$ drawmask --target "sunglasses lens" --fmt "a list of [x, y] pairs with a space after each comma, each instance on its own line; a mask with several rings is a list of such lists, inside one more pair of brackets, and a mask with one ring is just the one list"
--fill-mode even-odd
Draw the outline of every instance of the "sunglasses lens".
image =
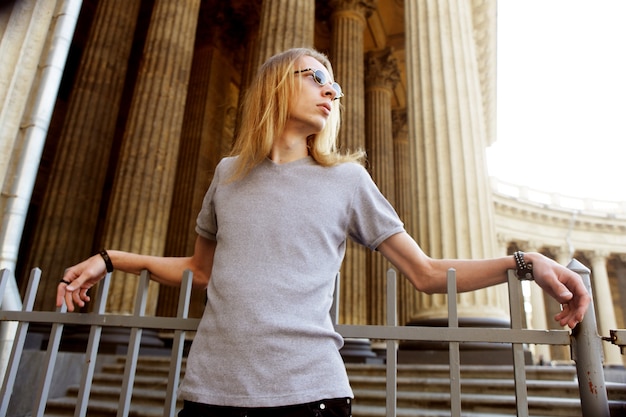
[[[316, 82], [317, 83], [321, 86], [322, 86], [326, 85], [329, 81], [326, 74], [322, 71], [320, 70], [317, 70], [313, 71], [313, 77]], [[341, 88], [338, 83], [334, 82], [331, 85], [334, 90], [335, 90], [336, 94], [335, 99], [341, 98], [344, 95]]]
[[341, 88], [339, 84], [335, 82], [332, 83], [332, 88], [335, 90], [336, 94], [336, 98], [339, 98], [343, 97], [343, 93]]
[[313, 74], [314, 74], [314, 78], [317, 83], [322, 86], [326, 84], [328, 81], [324, 72], [320, 70], [316, 70]]

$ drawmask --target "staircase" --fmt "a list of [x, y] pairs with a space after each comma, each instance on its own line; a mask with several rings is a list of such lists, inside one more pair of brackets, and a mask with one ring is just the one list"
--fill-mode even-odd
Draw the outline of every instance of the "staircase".
[[[448, 366], [443, 365], [398, 365], [397, 417], [437, 417], [450, 415]], [[499, 417], [516, 415], [513, 374], [511, 366], [463, 366], [461, 370], [461, 384], [463, 417]], [[574, 367], [538, 367], [530, 366], [526, 373], [530, 415], [534, 417], [563, 416], [571, 417], [582, 416]], [[137, 366], [130, 417], [162, 417], [169, 363], [169, 357], [140, 357]], [[349, 364], [347, 367], [354, 393], [353, 413], [354, 417], [385, 417], [385, 366], [377, 364]], [[101, 369], [94, 377], [87, 415], [91, 417], [115, 417], [117, 412], [119, 393], [124, 371], [124, 357], [120, 357], [110, 363], [104, 364]], [[78, 391], [78, 387], [70, 387], [65, 396], [48, 400], [45, 416], [50, 417], [73, 416]], [[606, 383], [613, 417], [626, 415], [626, 383]]]
[[[449, 380], [449, 368], [444, 365], [398, 365], [397, 417], [450, 417]], [[467, 417], [482, 416], [494, 417], [507, 416], [516, 416], [515, 390], [512, 366], [478, 366], [461, 366], [461, 389], [462, 415]], [[556, 367], [528, 366], [526, 370], [526, 385], [529, 407], [529, 414], [534, 417], [562, 416], [573, 417], [582, 416], [575, 368], [570, 366]], [[355, 394], [353, 406], [354, 416], [363, 417], [385, 417], [385, 371], [383, 366], [359, 365], [349, 365], [350, 380]], [[626, 415], [626, 384], [607, 383], [608, 392], [612, 410], [612, 416], [622, 416]]]

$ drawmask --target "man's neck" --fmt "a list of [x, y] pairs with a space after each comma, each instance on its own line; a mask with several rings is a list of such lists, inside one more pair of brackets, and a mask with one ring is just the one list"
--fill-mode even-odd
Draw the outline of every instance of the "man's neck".
[[306, 140], [301, 138], [295, 139], [282, 138], [275, 141], [270, 152], [269, 158], [275, 163], [280, 164], [291, 162], [309, 156]]

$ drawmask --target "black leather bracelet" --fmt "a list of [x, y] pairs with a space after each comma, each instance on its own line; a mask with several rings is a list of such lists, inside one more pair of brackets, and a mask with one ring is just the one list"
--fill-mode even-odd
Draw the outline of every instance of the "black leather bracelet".
[[532, 263], [526, 263], [524, 257], [524, 252], [520, 251], [516, 251], [513, 255], [516, 263], [516, 276], [521, 280], [534, 280], [533, 267]]
[[107, 273], [111, 273], [114, 271], [114, 267], [110, 258], [106, 250], [102, 249], [99, 253], [100, 255], [103, 259], [105, 263]]

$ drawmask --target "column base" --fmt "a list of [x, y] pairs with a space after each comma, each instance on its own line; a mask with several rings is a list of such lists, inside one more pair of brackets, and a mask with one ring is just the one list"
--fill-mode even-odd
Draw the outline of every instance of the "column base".
[[384, 359], [379, 357], [373, 350], [370, 339], [364, 338], [348, 338], [344, 339], [344, 346], [341, 348], [340, 353], [345, 363], [383, 363]]
[[[513, 365], [512, 344], [505, 343], [461, 342], [459, 347], [460, 361], [464, 365]], [[449, 364], [449, 343], [434, 341], [399, 341], [398, 362], [416, 364]], [[486, 328], [511, 328], [508, 320], [489, 318], [459, 318], [459, 327]], [[448, 326], [447, 318], [440, 319], [422, 319], [409, 322], [407, 326], [444, 327]], [[525, 364], [529, 365], [533, 364], [531, 351], [525, 348]]]

